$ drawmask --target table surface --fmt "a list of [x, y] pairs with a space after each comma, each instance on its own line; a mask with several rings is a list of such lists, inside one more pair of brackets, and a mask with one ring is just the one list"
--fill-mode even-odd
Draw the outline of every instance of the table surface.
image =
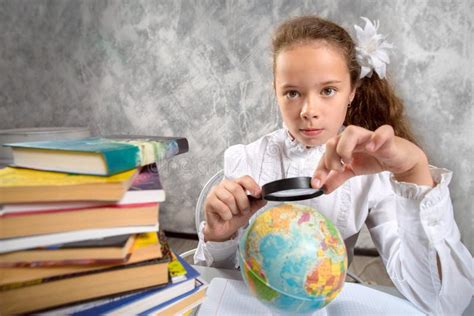
[[[194, 268], [200, 272], [201, 276], [205, 281], [210, 282], [214, 278], [218, 277], [223, 278], [237, 280], [242, 280], [241, 272], [237, 270], [221, 269], [203, 266], [193, 265]], [[385, 286], [364, 284], [366, 286], [386, 293], [400, 298], [405, 299], [403, 295], [394, 287], [389, 287]], [[469, 305], [465, 311], [464, 311], [463, 315], [474, 315], [474, 296]]]

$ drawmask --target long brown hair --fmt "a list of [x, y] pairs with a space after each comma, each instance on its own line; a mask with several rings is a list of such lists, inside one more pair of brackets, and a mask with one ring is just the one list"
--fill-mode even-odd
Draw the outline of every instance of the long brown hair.
[[334, 23], [316, 16], [303, 16], [288, 20], [279, 26], [275, 31], [272, 42], [273, 50], [273, 71], [275, 75], [276, 58], [281, 51], [298, 45], [317, 40], [325, 41], [329, 45], [335, 47], [341, 51], [346, 61], [350, 73], [351, 87], [357, 87], [354, 99], [348, 109], [344, 124], [360, 126], [373, 131], [382, 125], [387, 124], [392, 126], [396, 135], [415, 143], [417, 143], [404, 114], [404, 106], [402, 100], [397, 97], [391, 85], [387, 79], [380, 79], [376, 73], [372, 74], [371, 78], [366, 77], [359, 80], [361, 68], [356, 59], [356, 51], [354, 42], [346, 30]]

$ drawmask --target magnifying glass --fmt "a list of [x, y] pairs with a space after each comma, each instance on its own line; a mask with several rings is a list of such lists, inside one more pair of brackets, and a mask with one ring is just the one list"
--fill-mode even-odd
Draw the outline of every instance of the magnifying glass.
[[[269, 201], [297, 201], [309, 199], [317, 197], [325, 193], [320, 189], [315, 189], [311, 187], [311, 177], [294, 177], [273, 181], [268, 183], [262, 186], [262, 190], [261, 199]], [[255, 197], [249, 196], [249, 199], [256, 199]]]

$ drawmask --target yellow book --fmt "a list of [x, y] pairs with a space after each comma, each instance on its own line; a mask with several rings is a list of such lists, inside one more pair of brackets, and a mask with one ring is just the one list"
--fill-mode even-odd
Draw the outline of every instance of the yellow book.
[[170, 278], [172, 283], [176, 283], [186, 279], [187, 272], [185, 268], [178, 257], [173, 253], [169, 247], [166, 237], [162, 232], [160, 235], [160, 242], [162, 242], [162, 247], [163, 253], [168, 255], [170, 258], [170, 262], [168, 263], [168, 267]]
[[176, 283], [186, 279], [186, 275], [187, 271], [178, 259], [174, 253], [173, 252], [171, 256], [171, 260], [168, 264], [168, 268], [172, 283]]
[[71, 174], [8, 167], [0, 170], [0, 204], [28, 202], [69, 201], [91, 200], [102, 201], [118, 201], [125, 193], [131, 185], [134, 178], [137, 174], [137, 168], [108, 177]]
[[141, 233], [136, 235], [134, 244], [134, 248], [140, 248], [152, 245], [157, 245], [159, 244], [159, 240], [158, 236], [156, 232], [149, 232], [145, 233]]

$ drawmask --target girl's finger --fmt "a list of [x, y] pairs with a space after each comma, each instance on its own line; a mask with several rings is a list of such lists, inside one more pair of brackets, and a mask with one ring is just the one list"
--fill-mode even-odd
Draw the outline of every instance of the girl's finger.
[[249, 211], [249, 207], [250, 207], [247, 195], [246, 194], [243, 187], [238, 183], [233, 181], [228, 181], [224, 183], [224, 186], [227, 191], [231, 193], [234, 199], [236, 206], [237, 213], [233, 214], [236, 215], [240, 213], [245, 213]]
[[249, 176], [244, 176], [235, 180], [235, 182], [242, 186], [244, 190], [249, 191], [251, 195], [257, 198], [259, 198], [261, 194], [261, 187], [257, 184], [255, 180]]
[[371, 140], [371, 136], [375, 133], [360, 127], [354, 126], [348, 126], [340, 136], [339, 139], [336, 150], [337, 154], [341, 157], [342, 161], [347, 164], [352, 162], [354, 152], [358, 150], [361, 146], [365, 147], [365, 144]]
[[[222, 202], [230, 209], [231, 213], [235, 215], [239, 214], [239, 210], [237, 206], [236, 201], [232, 193], [227, 190], [224, 183], [222, 183], [215, 191], [214, 193], [218, 200]], [[223, 180], [226, 181], [228, 180]]]
[[366, 146], [366, 150], [371, 151], [369, 152], [374, 152], [385, 146], [385, 145], [389, 144], [393, 141], [394, 137], [394, 131], [392, 127], [388, 125], [384, 125], [376, 129], [370, 141]]
[[311, 186], [316, 189], [320, 189], [324, 184], [328, 175], [330, 170], [326, 167], [325, 162], [325, 155], [324, 153], [322, 157], [320, 160], [311, 180]]
[[[236, 179], [236, 182], [242, 186], [244, 190], [249, 192], [254, 197], [258, 199], [261, 197], [261, 187], [257, 184], [255, 180], [249, 176], [245, 176], [240, 178]], [[266, 202], [262, 200], [249, 201], [248, 197], [245, 192], [244, 196], [243, 194], [238, 197], [244, 202], [245, 208], [242, 209], [244, 215], [248, 216], [248, 213], [252, 213], [264, 206]]]
[[249, 211], [238, 216], [234, 216], [231, 222], [229, 223], [232, 231], [236, 230], [243, 226], [247, 224], [251, 216], [257, 211], [264, 206], [268, 202], [264, 200], [256, 200], [252, 202], [250, 207], [250, 211]]
[[339, 140], [339, 136], [337, 136], [327, 141], [326, 146], [326, 151], [322, 159], [324, 158], [324, 165], [326, 169], [331, 170], [342, 171], [343, 169], [343, 165], [341, 159], [336, 150]]
[[206, 206], [206, 221], [210, 228], [214, 228], [216, 224], [217, 224], [223, 221], [227, 221], [231, 220], [233, 216], [231, 211], [229, 207], [224, 203], [214, 196], [209, 199]]
[[345, 167], [344, 171], [341, 172], [331, 171], [326, 178], [324, 184], [324, 194], [328, 194], [332, 192], [350, 178], [354, 177], [355, 175], [354, 173], [350, 167]]

